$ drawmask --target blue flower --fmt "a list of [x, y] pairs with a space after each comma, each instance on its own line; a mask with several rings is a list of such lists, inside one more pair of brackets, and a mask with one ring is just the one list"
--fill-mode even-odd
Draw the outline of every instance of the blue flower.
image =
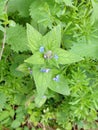
[[45, 94], [44, 96], [42, 96], [43, 99], [47, 99], [46, 98]]
[[42, 72], [47, 73], [51, 70], [48, 68], [41, 68], [40, 72], [41, 71]]
[[42, 45], [39, 49], [39, 50], [42, 54], [44, 51], [44, 47]]
[[57, 61], [58, 58], [58, 55], [55, 54], [54, 57]]
[[57, 76], [52, 79], [57, 82], [59, 81], [59, 75], [55, 75]]

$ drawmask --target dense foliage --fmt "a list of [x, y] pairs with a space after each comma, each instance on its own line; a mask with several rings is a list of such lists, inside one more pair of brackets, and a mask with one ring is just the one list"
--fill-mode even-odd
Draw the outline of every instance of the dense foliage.
[[0, 0], [0, 130], [77, 130], [97, 130], [98, 128], [98, 60], [98, 0]]

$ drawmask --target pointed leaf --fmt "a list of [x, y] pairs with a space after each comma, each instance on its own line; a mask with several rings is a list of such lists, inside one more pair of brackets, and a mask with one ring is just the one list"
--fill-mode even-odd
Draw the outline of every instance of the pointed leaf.
[[96, 59], [98, 59], [98, 46], [97, 42], [98, 40], [96, 39], [89, 41], [92, 43], [87, 43], [84, 41], [79, 41], [79, 43], [73, 45], [70, 51], [71, 52], [77, 55], [80, 55], [82, 57], [88, 57], [86, 58], [90, 57]]
[[94, 20], [98, 20], [98, 2], [96, 2], [93, 0], [91, 0], [93, 8], [92, 19], [92, 20], [96, 21]]
[[27, 35], [29, 46], [32, 52], [36, 52], [34, 51], [38, 50], [39, 46], [39, 42], [42, 37], [42, 35], [35, 29], [29, 24], [27, 24]]
[[53, 79], [55, 78], [53, 78], [49, 85], [49, 88], [54, 91], [63, 95], [69, 95], [70, 93], [70, 91], [67, 83], [64, 77], [65, 76], [59, 75], [59, 79], [57, 81]]
[[47, 98], [48, 97], [44, 96], [37, 95], [35, 99], [35, 103], [37, 107], [41, 107], [45, 102]]
[[36, 86], [38, 95], [43, 96], [45, 92], [46, 91], [51, 78], [51, 72], [50, 71], [48, 72], [41, 72], [41, 68], [38, 68], [34, 66], [33, 69], [33, 74]]
[[48, 49], [58, 47], [59, 48], [60, 47], [61, 39], [61, 26], [59, 25], [55, 27], [43, 37], [42, 42]]
[[21, 124], [22, 123], [17, 120], [14, 120], [11, 125], [12, 128], [16, 128], [20, 126]]
[[77, 53], [77, 55], [71, 52], [58, 48], [54, 50], [55, 55], [59, 56], [58, 57], [57, 62], [60, 64], [69, 64], [80, 61], [84, 58], [81, 58]]
[[44, 64], [44, 59], [40, 53], [38, 52], [36, 52], [36, 53], [24, 61], [30, 64]]

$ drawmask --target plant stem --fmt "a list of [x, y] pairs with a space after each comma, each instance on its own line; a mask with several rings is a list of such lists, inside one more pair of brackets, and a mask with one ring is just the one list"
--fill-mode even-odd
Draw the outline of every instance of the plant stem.
[[[0, 59], [1, 61], [2, 57], [4, 51], [6, 40], [6, 23], [4, 26], [4, 32], [3, 39], [2, 46], [0, 54]], [[7, 5], [9, 0], [6, 0], [5, 7], [4, 6], [4, 11], [7, 15]]]
[[5, 47], [6, 37], [6, 26], [5, 24], [4, 35], [3, 39], [2, 48], [0, 54], [0, 61], [2, 58], [3, 52]]

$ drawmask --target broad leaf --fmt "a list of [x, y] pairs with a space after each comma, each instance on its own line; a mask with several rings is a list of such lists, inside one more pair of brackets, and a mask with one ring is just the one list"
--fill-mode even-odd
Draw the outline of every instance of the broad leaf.
[[37, 95], [35, 99], [35, 103], [37, 107], [41, 107], [45, 102], [47, 98], [44, 94], [43, 96]]
[[58, 48], [54, 50], [54, 54], [58, 56], [57, 63], [62, 64], [71, 64], [72, 63], [81, 61], [83, 58], [82, 58], [77, 54], [71, 52]]
[[69, 95], [70, 93], [70, 91], [67, 83], [63, 75], [62, 76], [60, 73], [59, 78], [56, 82], [55, 78], [52, 79], [49, 85], [49, 88], [54, 91], [60, 94], [65, 95]]
[[11, 44], [11, 49], [16, 52], [20, 52], [19, 51], [21, 52], [26, 51], [29, 49], [27, 45], [28, 43], [26, 35], [26, 31], [24, 27], [20, 25], [17, 24], [15, 27], [9, 27], [7, 30], [7, 41], [6, 41], [10, 46]]
[[29, 74], [29, 70], [27, 64], [28, 63], [22, 63], [24, 64], [20, 64], [17, 68], [17, 70], [22, 72], [25, 73]]
[[51, 71], [47, 72], [49, 73], [43, 72], [41, 72], [41, 68], [38, 68], [34, 66], [33, 69], [33, 73], [35, 84], [36, 84], [37, 92], [39, 96], [43, 96], [45, 92], [47, 89], [49, 82], [50, 84], [51, 76]]
[[81, 41], [78, 43], [73, 45], [70, 51], [71, 52], [77, 55], [80, 55], [82, 57], [90, 57], [96, 59], [98, 59], [98, 48], [97, 39], [93, 41], [92, 41], [89, 43], [88, 43]]
[[30, 64], [44, 64], [44, 59], [40, 53], [41, 52], [36, 52], [36, 53], [24, 61]]
[[27, 36], [29, 44], [29, 47], [32, 52], [33, 52], [37, 51], [40, 45], [39, 41], [41, 40], [42, 36], [38, 31], [31, 26], [32, 25], [27, 24]]
[[4, 93], [0, 92], [0, 111], [4, 108], [6, 101], [6, 95]]
[[0, 1], [0, 19], [4, 20], [4, 11], [5, 1], [1, 0], [3, 1]]
[[0, 122], [7, 119], [10, 115], [11, 114], [7, 111], [3, 111], [1, 112], [0, 113]]
[[52, 26], [52, 17], [49, 6], [47, 2], [48, 1], [45, 1], [41, 0], [39, 3], [39, 0], [33, 0], [33, 1], [30, 7], [30, 14], [33, 20], [35, 20], [38, 24], [42, 24], [46, 29], [47, 25], [48, 27], [51, 26]]
[[15, 129], [16, 128], [20, 126], [21, 124], [21, 122], [17, 120], [14, 120], [11, 125], [11, 127]]
[[42, 42], [48, 49], [53, 48], [57, 48], [55, 47], [59, 48], [61, 43], [61, 26], [59, 25], [55, 27], [43, 37]]
[[32, 2], [32, 0], [9, 0], [8, 7], [8, 13], [12, 14], [17, 11], [19, 14], [19, 16], [24, 17], [29, 17], [29, 8]]
[[92, 19], [95, 20], [93, 21], [98, 20], [98, 2], [96, 2], [93, 0], [91, 0], [93, 8]]

